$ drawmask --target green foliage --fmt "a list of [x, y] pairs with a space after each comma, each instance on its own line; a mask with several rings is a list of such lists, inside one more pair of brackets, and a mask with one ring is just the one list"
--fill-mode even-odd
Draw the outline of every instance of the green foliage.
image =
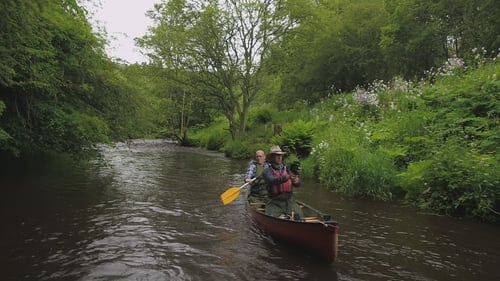
[[[0, 127], [0, 151], [3, 150], [8, 150], [8, 142], [11, 138], [11, 137], [4, 129]], [[5, 104], [0, 99], [0, 116], [1, 116], [5, 108]]]
[[[304, 175], [317, 177], [322, 184], [352, 196], [386, 200], [403, 197], [422, 208], [449, 215], [470, 217], [497, 222], [499, 207], [499, 161], [500, 66], [496, 60], [500, 46], [498, 35], [500, 5], [494, 0], [476, 1], [371, 0], [355, 1], [292, 1], [282, 5], [266, 5], [261, 1], [254, 1], [228, 9], [214, 2], [200, 9], [184, 1], [172, 1], [156, 6], [151, 15], [160, 24], [138, 42], [158, 52], [150, 54], [155, 64], [147, 67], [121, 65], [111, 62], [104, 54], [104, 40], [93, 34], [84, 12], [74, 1], [26, 1], [4, 0], [0, 5], [0, 150], [15, 154], [45, 149], [76, 152], [99, 142], [146, 136], [174, 137], [184, 144], [192, 144], [223, 152], [230, 157], [248, 159], [256, 149], [267, 149], [276, 143], [288, 152], [286, 161], [301, 160]], [[245, 16], [264, 11], [263, 21], [250, 26]], [[272, 124], [280, 124], [283, 129], [280, 135], [273, 136]], [[258, 37], [242, 37], [235, 31], [245, 31]], [[228, 50], [247, 52], [241, 54], [223, 53]], [[415, 77], [426, 78], [415, 82], [405, 81]]]
[[387, 6], [390, 15], [388, 24], [382, 28], [382, 37], [380, 43], [385, 56], [390, 66], [390, 70], [392, 74], [398, 74], [402, 75], [406, 78], [421, 77], [424, 75], [424, 71], [442, 63], [446, 58], [446, 37], [449, 33], [444, 32], [439, 13], [435, 7], [433, 2], [418, 0], [406, 0], [404, 1], [387, 1]]
[[40, 130], [37, 135], [37, 142], [43, 147], [47, 149], [54, 149], [58, 151], [72, 152], [75, 153], [80, 152], [82, 148], [89, 147], [98, 142], [109, 142], [108, 134], [109, 130], [107, 123], [98, 117], [71, 110], [65, 110], [55, 107], [39, 108], [42, 117], [44, 118], [39, 120], [37, 130]]
[[402, 112], [390, 118], [385, 118], [379, 122], [375, 123], [370, 138], [372, 142], [372, 146], [377, 146], [385, 151], [394, 157], [394, 163], [398, 169], [405, 169], [408, 164], [426, 158], [430, 156], [430, 151], [434, 146], [436, 142], [433, 136], [428, 135], [427, 129], [433, 120], [432, 113], [425, 110], [415, 110], [412, 112]]
[[274, 111], [271, 107], [267, 106], [261, 106], [257, 108], [256, 108], [249, 113], [249, 127], [251, 123], [252, 124], [265, 124], [269, 122], [273, 119], [273, 115], [277, 113], [275, 109]]
[[459, 137], [465, 145], [477, 148], [480, 152], [487, 153], [495, 150], [499, 140], [500, 129], [498, 119], [500, 115], [500, 81], [496, 78], [500, 76], [500, 71], [497, 63], [491, 65], [487, 65], [476, 71], [464, 75], [448, 77], [441, 82], [426, 91], [423, 97], [428, 107], [433, 108], [436, 112], [436, 118], [441, 122], [436, 122], [431, 128], [436, 137], [446, 140], [451, 137]]
[[410, 165], [407, 172], [401, 173], [398, 177], [403, 187], [407, 192], [407, 200], [424, 209], [429, 209], [445, 215], [476, 218], [487, 221], [499, 221], [496, 211], [500, 205], [500, 176], [498, 172], [500, 168], [500, 162], [491, 155], [482, 154], [477, 151], [450, 141], [435, 152], [433, 158], [414, 163]]
[[370, 141], [364, 128], [355, 129], [346, 124], [332, 124], [328, 131], [316, 135], [321, 141], [314, 146], [311, 158], [313, 159], [315, 175], [320, 181], [324, 185], [351, 196], [383, 200], [391, 200], [394, 192], [399, 193], [397, 186], [394, 183], [394, 177], [396, 170], [393, 162], [394, 156], [383, 149], [372, 149], [370, 146]]
[[228, 141], [224, 147], [223, 150], [226, 156], [229, 157], [236, 159], [251, 159], [254, 154], [255, 150], [251, 149], [248, 143], [239, 141]]
[[[102, 136], [104, 126], [101, 117], [96, 117], [101, 108], [92, 106], [101, 99], [87, 99], [95, 79], [91, 74], [93, 70], [101, 67], [102, 51], [103, 45], [92, 33], [90, 26], [83, 16], [83, 11], [73, 2], [60, 1], [54, 0], [38, 2], [6, 0], [2, 2], [0, 9], [1, 13], [0, 20], [3, 27], [0, 41], [2, 62], [3, 67], [0, 71], [0, 98], [7, 107], [1, 118], [3, 130], [12, 137], [10, 152], [43, 149], [52, 149], [69, 152], [73, 152], [92, 145], [95, 140], [103, 141], [107, 138]], [[87, 130], [97, 130], [92, 132]]]
[[[319, 177], [316, 175], [317, 167], [314, 157], [309, 157], [299, 160], [298, 158], [297, 161], [299, 161], [301, 165], [301, 171], [300, 173], [301, 177], [313, 178], [317, 179]], [[293, 162], [293, 159], [288, 159], [285, 161], [290, 163]]]
[[[335, 106], [336, 111], [330, 112], [330, 116], [343, 116], [330, 125], [332, 134], [316, 135], [324, 139], [315, 148], [313, 156], [318, 164], [318, 176], [323, 183], [345, 193], [361, 197], [390, 198], [389, 194], [401, 194], [421, 208], [448, 215], [468, 217], [489, 221], [498, 221], [499, 196], [498, 173], [493, 172], [500, 168], [497, 153], [499, 131], [498, 112], [499, 105], [498, 90], [499, 65], [494, 63], [474, 71], [450, 74], [438, 79], [434, 85], [416, 85], [403, 91], [398, 87], [369, 92], [380, 102], [373, 104], [378, 108], [370, 108], [363, 112], [355, 109], [358, 98], [335, 99], [335, 103], [341, 102], [343, 106]], [[378, 159], [379, 166], [369, 165], [371, 159]], [[374, 186], [385, 187], [377, 191]], [[337, 167], [328, 169], [320, 167]], [[322, 113], [317, 116], [327, 115]]]
[[281, 48], [273, 49], [272, 63], [279, 66], [280, 79], [282, 79], [281, 90], [278, 94], [277, 107], [286, 104], [293, 104], [296, 100], [301, 99], [311, 103], [315, 103], [339, 90], [346, 91], [354, 89], [358, 85], [364, 85], [376, 79], [386, 79], [383, 64], [383, 57], [379, 46], [380, 34], [380, 28], [385, 24], [387, 17], [382, 0], [356, 1], [325, 1], [301, 3], [300, 8], [293, 6], [291, 12], [291, 17], [301, 24], [285, 35]]
[[219, 151], [223, 148], [225, 141], [224, 137], [220, 134], [210, 134], [207, 140], [206, 144], [206, 148], [209, 150]]
[[327, 127], [313, 135], [313, 149], [310, 157], [302, 161], [305, 165], [302, 174], [318, 178], [322, 184], [348, 195], [385, 200], [404, 197], [421, 208], [449, 215], [470, 217], [488, 221], [498, 221], [498, 210], [500, 206], [498, 178], [499, 158], [496, 151], [499, 143], [498, 109], [500, 105], [498, 81], [500, 65], [492, 63], [473, 71], [448, 73], [440, 76], [434, 85], [409, 83], [396, 79], [388, 85], [374, 83], [366, 89], [359, 89], [352, 93], [335, 96], [318, 104], [311, 111], [310, 117], [314, 120], [327, 120]]
[[158, 112], [154, 97], [141, 87], [146, 84], [142, 70], [113, 63], [104, 55], [104, 40], [94, 34], [90, 25], [85, 18], [86, 12], [74, 1], [49, 0], [45, 1], [21, 1], [7, 0], [0, 3], [0, 23], [2, 27], [0, 39], [0, 55], [2, 62], [0, 69], [0, 103], [5, 106], [0, 119], [0, 150], [10, 151], [15, 154], [33, 152], [40, 149], [76, 153], [96, 143], [154, 134], [154, 130], [162, 125], [152, 114]]
[[498, 77], [500, 67], [496, 63], [468, 73], [448, 76], [440, 80], [433, 86], [425, 88], [422, 98], [425, 102], [427, 111], [434, 111], [435, 118], [430, 122], [426, 122], [425, 129], [420, 134], [406, 139], [417, 140], [424, 146], [412, 146], [413, 154], [418, 156], [409, 161], [408, 169], [399, 175], [399, 182], [407, 192], [407, 199], [422, 208], [434, 210], [439, 213], [453, 216], [470, 217], [488, 221], [497, 221], [500, 193], [498, 172], [500, 165], [496, 150], [498, 146], [500, 131], [498, 119], [500, 106]]
[[172, 110], [170, 99], [163, 99], [164, 94], [163, 87], [159, 86], [161, 78], [153, 75], [158, 72], [156, 68], [146, 66], [132, 65], [128, 66], [119, 68], [106, 84], [112, 86], [111, 89], [117, 89], [109, 96], [123, 95], [119, 104], [115, 102], [110, 105], [114, 107], [106, 111], [107, 115], [107, 119], [114, 120], [111, 124], [114, 133], [119, 133], [114, 139], [133, 138], [161, 138], [176, 139], [173, 132], [174, 125], [169, 122], [171, 113], [176, 111]]
[[275, 116], [278, 116], [279, 114], [277, 110], [268, 104], [264, 104], [249, 111], [249, 117], [247, 125], [246, 141], [248, 141], [251, 146], [255, 146], [261, 143], [269, 143], [273, 135], [272, 126], [271, 122], [274, 122]]
[[209, 150], [222, 151], [224, 147], [229, 140], [230, 136], [227, 129], [227, 124], [223, 118], [218, 118], [212, 123], [210, 127], [206, 128], [200, 128], [192, 132], [190, 136], [190, 142], [196, 144]]
[[197, 90], [192, 92], [205, 100], [211, 100], [209, 104], [227, 119], [232, 140], [243, 138], [246, 131], [247, 113], [259, 94], [263, 94], [265, 72], [262, 65], [270, 47], [275, 41], [279, 41], [281, 35], [290, 23], [290, 19], [281, 10], [287, 6], [258, 1], [229, 1], [223, 2], [209, 1], [201, 5], [194, 5], [189, 1], [168, 1], [157, 5], [150, 15], [158, 25], [150, 29], [150, 33], [139, 40], [140, 45], [154, 51], [150, 56], [154, 62], [169, 70], [168, 80], [181, 83], [178, 87], [184, 89], [192, 86]]
[[287, 124], [288, 125], [282, 127], [282, 132], [278, 135], [274, 136], [271, 141], [275, 144], [279, 144], [283, 150], [296, 155], [301, 158], [307, 157], [310, 153], [312, 148], [312, 139], [315, 132], [321, 126], [316, 123], [310, 122], [306, 122], [302, 120], [298, 120]]

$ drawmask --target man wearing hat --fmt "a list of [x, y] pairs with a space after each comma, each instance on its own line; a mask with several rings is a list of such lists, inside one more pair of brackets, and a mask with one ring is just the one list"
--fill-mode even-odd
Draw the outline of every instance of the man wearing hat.
[[297, 187], [301, 184], [298, 176], [290, 171], [288, 171], [286, 166], [283, 162], [283, 155], [285, 154], [279, 146], [272, 146], [268, 154], [270, 164], [268, 168], [264, 171], [263, 176], [268, 188], [268, 193], [270, 200], [266, 206], [266, 213], [273, 216], [280, 217], [284, 217], [296, 220], [303, 218], [302, 210], [293, 198], [293, 187]]

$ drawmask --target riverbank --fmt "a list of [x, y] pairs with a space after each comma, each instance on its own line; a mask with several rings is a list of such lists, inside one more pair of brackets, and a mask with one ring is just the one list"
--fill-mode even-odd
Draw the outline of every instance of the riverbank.
[[[248, 159], [257, 148], [266, 150], [273, 144], [278, 144], [288, 152], [289, 161], [301, 160], [303, 176], [314, 178], [322, 185], [351, 197], [385, 201], [400, 200], [424, 210], [453, 217], [463, 217], [497, 223], [500, 217], [500, 158], [497, 153], [500, 131], [499, 122], [500, 110], [500, 65], [494, 62], [474, 69], [457, 68], [438, 71], [426, 81], [410, 82], [397, 79], [390, 82], [375, 82], [369, 87], [350, 93], [338, 94], [313, 106], [297, 103], [296, 107], [280, 112], [265, 104], [250, 112], [246, 136], [243, 141], [232, 141], [225, 129], [225, 119], [220, 119], [209, 127], [192, 133], [191, 140], [195, 145], [223, 152], [229, 157]], [[281, 132], [274, 135], [273, 124], [280, 124]]]

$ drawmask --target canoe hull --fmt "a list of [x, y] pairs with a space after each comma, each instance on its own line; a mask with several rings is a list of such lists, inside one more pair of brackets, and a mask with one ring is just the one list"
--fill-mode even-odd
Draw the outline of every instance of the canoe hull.
[[322, 213], [299, 201], [305, 215], [309, 218], [304, 221], [297, 221], [279, 218], [274, 217], [266, 214], [263, 210], [265, 205], [247, 202], [247, 211], [253, 220], [261, 229], [275, 238], [286, 243], [300, 248], [324, 260], [329, 263], [333, 262], [336, 258], [338, 254], [338, 245], [339, 227], [337, 222], [330, 220], [330, 216]]

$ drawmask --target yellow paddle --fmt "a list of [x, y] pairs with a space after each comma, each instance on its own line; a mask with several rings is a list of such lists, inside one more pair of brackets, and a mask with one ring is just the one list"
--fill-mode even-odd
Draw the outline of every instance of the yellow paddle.
[[239, 187], [236, 186], [232, 187], [231, 187], [223, 193], [222, 193], [220, 197], [223, 204], [224, 205], [226, 205], [230, 203], [236, 199], [239, 195], [241, 191], [241, 189], [245, 187], [255, 180], [257, 178], [254, 178], [250, 181]]

